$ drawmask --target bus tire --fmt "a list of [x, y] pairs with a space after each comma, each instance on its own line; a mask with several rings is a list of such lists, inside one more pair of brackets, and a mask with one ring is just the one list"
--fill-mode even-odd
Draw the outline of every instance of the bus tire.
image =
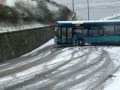
[[83, 46], [85, 44], [84, 41], [85, 40], [79, 40], [79, 44], [78, 42], [79, 46]]

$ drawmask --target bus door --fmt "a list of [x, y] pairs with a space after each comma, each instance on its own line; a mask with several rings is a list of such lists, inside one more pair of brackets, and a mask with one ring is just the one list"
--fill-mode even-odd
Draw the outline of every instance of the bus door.
[[62, 44], [71, 44], [72, 42], [72, 28], [70, 27], [62, 27], [61, 32], [61, 40]]
[[66, 40], [68, 44], [72, 44], [73, 31], [72, 27], [68, 27], [67, 30], [67, 35]]
[[61, 30], [61, 43], [64, 44], [68, 41], [66, 39], [67, 35], [67, 28], [66, 27], [62, 27]]

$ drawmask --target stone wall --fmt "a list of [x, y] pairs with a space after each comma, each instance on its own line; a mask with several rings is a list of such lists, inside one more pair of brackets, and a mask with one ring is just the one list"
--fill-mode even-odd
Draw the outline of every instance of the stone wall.
[[54, 27], [52, 26], [48, 27], [45, 27], [28, 30], [25, 30], [12, 32], [4, 33], [0, 34], [0, 62], [1, 62], [11, 59], [18, 57], [24, 54], [29, 52], [43, 44], [53, 37], [53, 33]]

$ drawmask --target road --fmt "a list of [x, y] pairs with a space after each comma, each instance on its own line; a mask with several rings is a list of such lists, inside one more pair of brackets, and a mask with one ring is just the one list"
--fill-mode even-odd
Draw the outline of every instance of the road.
[[[56, 48], [54, 47], [53, 40], [50, 40], [49, 42], [35, 50], [30, 53], [29, 53], [11, 61], [6, 62], [1, 64], [0, 67], [0, 90], [102, 90], [104, 82], [116, 71], [119, 66], [119, 63], [115, 63], [118, 62], [120, 57], [119, 54], [114, 53], [113, 51], [119, 52], [120, 48], [116, 47], [101, 47], [97, 46], [97, 47], [92, 46], [80, 47], [76, 47]], [[113, 56], [115, 55], [116, 57]]]

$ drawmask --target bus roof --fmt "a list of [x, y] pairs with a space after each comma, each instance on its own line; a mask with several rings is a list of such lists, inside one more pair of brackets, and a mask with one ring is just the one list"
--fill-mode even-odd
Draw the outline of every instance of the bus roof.
[[57, 21], [58, 24], [78, 24], [91, 23], [120, 23], [120, 20], [90, 20], [88, 21]]

